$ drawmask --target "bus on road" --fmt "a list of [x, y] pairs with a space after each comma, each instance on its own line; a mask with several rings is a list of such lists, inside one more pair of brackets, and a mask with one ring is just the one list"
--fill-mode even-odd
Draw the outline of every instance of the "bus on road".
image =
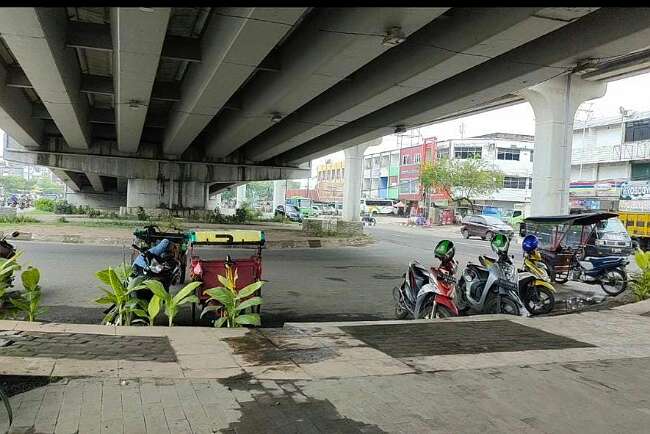
[[394, 205], [396, 204], [397, 200], [387, 199], [361, 199], [361, 213], [368, 213], [372, 215], [381, 214], [387, 215], [388, 214], [395, 214], [396, 212]]

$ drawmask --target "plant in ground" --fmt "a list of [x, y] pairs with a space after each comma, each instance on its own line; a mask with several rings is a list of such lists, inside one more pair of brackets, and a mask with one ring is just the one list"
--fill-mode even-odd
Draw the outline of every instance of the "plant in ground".
[[38, 210], [48, 212], [54, 212], [55, 205], [55, 201], [52, 199], [42, 197], [37, 199], [34, 203], [34, 207]]
[[111, 309], [103, 320], [103, 324], [126, 325], [130, 325], [133, 315], [133, 293], [138, 290], [146, 288], [142, 284], [142, 278], [130, 279], [128, 272], [129, 266], [123, 265], [114, 269], [110, 267], [96, 273], [97, 278], [108, 287], [99, 287], [106, 294], [94, 301], [99, 304], [112, 305]]
[[136, 314], [139, 318], [133, 321], [133, 323], [142, 322], [151, 326], [155, 325], [155, 320], [161, 309], [162, 305], [162, 300], [154, 294], [149, 301], [135, 297], [132, 302], [129, 302], [129, 307], [134, 314]]
[[41, 289], [39, 285], [40, 277], [40, 273], [37, 268], [30, 266], [20, 274], [25, 292], [19, 296], [11, 299], [11, 303], [20, 311], [24, 314], [24, 319], [25, 319], [31, 322], [36, 320], [38, 316], [44, 312], [44, 309], [40, 307], [41, 295]]
[[169, 326], [173, 327], [173, 322], [178, 312], [180, 306], [187, 303], [193, 303], [198, 302], [198, 298], [193, 294], [196, 288], [201, 285], [201, 282], [191, 282], [183, 288], [174, 296], [167, 292], [159, 281], [155, 280], [147, 280], [142, 283], [143, 285], [150, 289], [154, 295], [160, 298], [164, 306], [164, 310], [169, 322]]
[[220, 305], [212, 305], [206, 306], [201, 314], [201, 316], [209, 312], [217, 312], [221, 315], [214, 323], [214, 327], [239, 327], [243, 325], [252, 325], [261, 326], [261, 320], [258, 313], [241, 313], [248, 308], [262, 304], [263, 299], [259, 296], [248, 298], [257, 292], [263, 285], [265, 281], [256, 281], [237, 292], [236, 283], [238, 277], [236, 268], [234, 270], [228, 265], [226, 265], [226, 276], [219, 275], [218, 279], [224, 286], [205, 290], [204, 293], [209, 295], [209, 300], [216, 301]]
[[645, 252], [639, 249], [635, 253], [635, 262], [641, 271], [636, 273], [633, 275], [630, 283], [634, 294], [637, 301], [645, 300], [650, 298], [650, 252]]
[[22, 255], [22, 252], [17, 252], [15, 255], [8, 259], [0, 258], [0, 303], [6, 298], [7, 290], [13, 287], [14, 273], [22, 267], [17, 263], [17, 259]]

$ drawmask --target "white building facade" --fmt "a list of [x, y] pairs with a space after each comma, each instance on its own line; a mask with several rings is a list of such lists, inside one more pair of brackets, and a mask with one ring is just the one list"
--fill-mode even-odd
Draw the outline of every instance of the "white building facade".
[[488, 167], [500, 170], [504, 173], [504, 188], [491, 195], [476, 198], [476, 204], [488, 207], [500, 208], [502, 212], [515, 209], [526, 209], [531, 200], [533, 157], [534, 159], [534, 136], [505, 133], [494, 133], [471, 138], [439, 141], [437, 147], [437, 158], [463, 159], [474, 158], [480, 158]]
[[[586, 122], [576, 122], [574, 127], [572, 153], [571, 187], [570, 191], [571, 205], [573, 209], [593, 210], [650, 211], [650, 198], [637, 194], [630, 195], [629, 191], [638, 192], [650, 188], [650, 112], [624, 113], [619, 116], [596, 119]], [[625, 194], [621, 196], [623, 189]]]

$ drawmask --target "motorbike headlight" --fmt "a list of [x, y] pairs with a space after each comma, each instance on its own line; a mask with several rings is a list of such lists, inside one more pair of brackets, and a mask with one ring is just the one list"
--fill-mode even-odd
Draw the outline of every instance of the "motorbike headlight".
[[160, 273], [163, 271], [163, 267], [160, 263], [156, 262], [154, 262], [149, 266], [149, 270], [153, 272], [154, 273]]

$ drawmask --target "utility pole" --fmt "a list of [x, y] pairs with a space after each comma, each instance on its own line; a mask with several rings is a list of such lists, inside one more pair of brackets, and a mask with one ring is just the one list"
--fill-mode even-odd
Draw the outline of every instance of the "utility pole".
[[580, 165], [579, 172], [579, 180], [582, 180], [583, 166], [584, 159], [585, 155], [585, 141], [587, 124], [591, 118], [593, 111], [592, 106], [593, 108], [593, 102], [590, 102], [587, 109], [580, 110], [586, 113], [585, 119], [584, 119], [582, 136], [581, 149]]

